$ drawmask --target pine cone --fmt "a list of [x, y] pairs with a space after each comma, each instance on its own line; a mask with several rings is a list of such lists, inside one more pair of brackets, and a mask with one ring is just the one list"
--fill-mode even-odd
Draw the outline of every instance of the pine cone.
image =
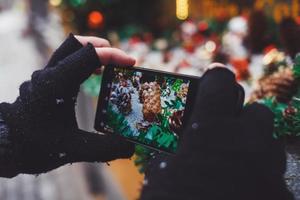
[[178, 134], [179, 130], [182, 125], [182, 119], [184, 112], [183, 110], [178, 110], [180, 111], [175, 111], [172, 115], [172, 117], [171, 115], [168, 121], [169, 121], [169, 123], [170, 129], [174, 132]]
[[259, 80], [259, 84], [258, 89], [255, 90], [252, 94], [249, 102], [253, 102], [259, 99], [261, 99], [265, 97], [275, 97], [278, 102], [286, 103], [290, 101], [292, 97], [296, 93], [297, 89], [297, 85], [295, 80], [293, 76], [293, 73], [291, 68], [281, 68], [276, 72]]
[[139, 97], [140, 103], [144, 103], [144, 97], [146, 93], [146, 91], [150, 88], [149, 83], [145, 82], [147, 83], [142, 84], [140, 89], [139, 92]]
[[[142, 88], [140, 92], [140, 99], [142, 99], [143, 105], [143, 113], [144, 119], [150, 122], [152, 122], [156, 120], [157, 118], [156, 119], [157, 114], [161, 113], [162, 108], [161, 107], [161, 100], [160, 98], [161, 94], [160, 85], [155, 82], [149, 82], [151, 83], [146, 83], [142, 85]], [[144, 91], [143, 89], [144, 87]]]
[[118, 88], [118, 94], [117, 105], [120, 112], [126, 115], [127, 115], [132, 111], [131, 96], [130, 90], [126, 87], [120, 86], [120, 88]]
[[188, 88], [188, 84], [185, 84], [185, 83], [181, 85], [180, 89], [177, 94], [178, 97], [181, 98], [185, 103], [186, 97], [187, 99]]

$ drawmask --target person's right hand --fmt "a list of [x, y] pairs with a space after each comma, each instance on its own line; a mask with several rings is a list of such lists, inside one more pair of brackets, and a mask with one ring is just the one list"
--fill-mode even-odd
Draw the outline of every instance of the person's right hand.
[[146, 175], [146, 179], [141, 198], [143, 200], [157, 199], [172, 200], [192, 199], [215, 200], [223, 199], [234, 200], [287, 200], [292, 198], [285, 185], [283, 177], [285, 170], [285, 153], [281, 141], [273, 139], [273, 113], [266, 107], [256, 103], [249, 105], [243, 106], [244, 101], [243, 88], [236, 82], [234, 74], [223, 66], [218, 64], [206, 72], [200, 80], [192, 115], [189, 120], [177, 153], [173, 156], [160, 156], [152, 161]]
[[[104, 162], [120, 158], [129, 158], [134, 153], [134, 145], [115, 135], [102, 135], [83, 131], [78, 128], [75, 113], [75, 108], [77, 96], [81, 83], [85, 80], [97, 69], [102, 65], [113, 64], [123, 66], [134, 66], [135, 60], [127, 55], [119, 49], [111, 48], [106, 40], [100, 38], [76, 36], [70, 35], [68, 39], [56, 50], [46, 67], [33, 73], [31, 80], [23, 83], [20, 87], [20, 95], [13, 104], [3, 103], [0, 104], [0, 113], [1, 117], [8, 128], [8, 138], [9, 144], [5, 147], [5, 151], [0, 151], [0, 176], [5, 177], [12, 177], [20, 173], [33, 174], [43, 173], [68, 163], [79, 162], [83, 161], [92, 162], [99, 161]], [[0, 144], [0, 150], [4, 149]]]

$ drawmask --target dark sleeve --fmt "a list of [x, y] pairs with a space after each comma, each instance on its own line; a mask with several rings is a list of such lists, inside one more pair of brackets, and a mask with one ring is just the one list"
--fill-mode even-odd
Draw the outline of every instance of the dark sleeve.
[[12, 144], [9, 137], [9, 128], [3, 119], [1, 113], [0, 114], [0, 177], [4, 177], [8, 178], [13, 177], [17, 174], [17, 170], [16, 170], [15, 166]]

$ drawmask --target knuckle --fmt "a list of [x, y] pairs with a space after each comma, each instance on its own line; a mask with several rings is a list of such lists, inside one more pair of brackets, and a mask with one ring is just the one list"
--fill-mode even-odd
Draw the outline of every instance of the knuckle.
[[19, 91], [21, 99], [27, 99], [28, 96], [30, 96], [31, 90], [31, 82], [29, 81], [27, 81], [23, 83], [20, 85]]
[[41, 70], [36, 70], [38, 71], [34, 71], [31, 77], [31, 79], [34, 83], [38, 82], [40, 76]]

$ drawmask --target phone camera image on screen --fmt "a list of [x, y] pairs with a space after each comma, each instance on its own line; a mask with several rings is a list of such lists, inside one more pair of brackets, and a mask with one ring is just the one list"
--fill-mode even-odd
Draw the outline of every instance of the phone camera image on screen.
[[154, 73], [147, 73], [141, 71], [124, 68], [114, 68], [113, 73], [106, 112], [106, 117], [105, 130], [109, 132], [115, 132], [131, 140], [156, 148], [163, 149], [169, 152], [175, 152], [178, 146], [183, 120], [183, 116], [185, 111], [190, 81], [179, 77], [174, 77], [169, 75]]

